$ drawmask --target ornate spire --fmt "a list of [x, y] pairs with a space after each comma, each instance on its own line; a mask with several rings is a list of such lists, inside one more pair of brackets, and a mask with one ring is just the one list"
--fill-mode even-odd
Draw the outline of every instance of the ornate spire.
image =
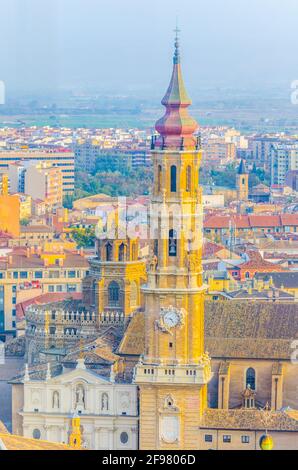
[[164, 116], [158, 120], [155, 126], [161, 137], [156, 140], [156, 146], [162, 148], [181, 148], [183, 145], [183, 149], [194, 148], [196, 144], [196, 140], [193, 134], [198, 126], [197, 122], [188, 114], [187, 108], [191, 105], [191, 101], [186, 91], [182, 75], [180, 60], [180, 55], [179, 30], [176, 26], [175, 33], [174, 53], [173, 62], [173, 70], [170, 83], [166, 93], [161, 103], [165, 106], [166, 112]]

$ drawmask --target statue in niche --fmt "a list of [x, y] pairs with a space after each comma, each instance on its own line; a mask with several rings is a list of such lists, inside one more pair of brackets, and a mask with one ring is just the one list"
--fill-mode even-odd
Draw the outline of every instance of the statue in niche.
[[59, 409], [60, 407], [60, 400], [59, 393], [58, 391], [54, 391], [53, 393], [53, 397], [52, 404], [53, 409]]
[[104, 411], [108, 411], [109, 407], [109, 399], [107, 394], [105, 393], [103, 393], [101, 399], [101, 410]]
[[76, 395], [75, 393], [76, 399], [76, 405], [75, 403], [76, 408], [79, 407], [85, 409], [85, 391], [83, 385], [78, 385], [76, 389]]

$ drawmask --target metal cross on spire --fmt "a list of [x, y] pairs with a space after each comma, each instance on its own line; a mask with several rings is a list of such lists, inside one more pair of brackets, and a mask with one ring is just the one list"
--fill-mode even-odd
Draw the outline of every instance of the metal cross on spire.
[[180, 30], [178, 27], [178, 23], [176, 19], [176, 27], [174, 31], [175, 33], [175, 47], [174, 60], [174, 64], [179, 64], [180, 62], [180, 56], [179, 45], [180, 47], [179, 40], [179, 36]]

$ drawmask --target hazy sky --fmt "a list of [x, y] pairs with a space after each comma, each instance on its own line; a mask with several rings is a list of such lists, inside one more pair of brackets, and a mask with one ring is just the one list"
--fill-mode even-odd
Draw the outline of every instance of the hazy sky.
[[173, 32], [177, 15], [181, 32], [181, 45], [185, 80], [194, 93], [200, 86], [270, 86], [280, 82], [289, 83], [298, 77], [298, 0], [292, 0], [0, 0], [0, 32], [1, 56], [0, 79], [5, 80], [8, 90], [77, 89], [95, 89], [130, 94], [163, 92], [169, 78], [173, 45]]

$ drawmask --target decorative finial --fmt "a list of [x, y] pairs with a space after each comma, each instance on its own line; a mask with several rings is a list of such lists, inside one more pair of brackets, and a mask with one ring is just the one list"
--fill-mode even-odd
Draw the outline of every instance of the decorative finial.
[[47, 381], [51, 379], [51, 370], [50, 363], [47, 363], [47, 368], [46, 379]]
[[26, 362], [25, 367], [24, 382], [30, 381], [30, 378], [28, 365]]
[[180, 51], [179, 49], [180, 45], [179, 41], [179, 37], [180, 29], [179, 31], [177, 20], [176, 23], [176, 27], [174, 31], [175, 33], [175, 41], [174, 46], [175, 44], [174, 60], [174, 64], [179, 64], [180, 62]]

